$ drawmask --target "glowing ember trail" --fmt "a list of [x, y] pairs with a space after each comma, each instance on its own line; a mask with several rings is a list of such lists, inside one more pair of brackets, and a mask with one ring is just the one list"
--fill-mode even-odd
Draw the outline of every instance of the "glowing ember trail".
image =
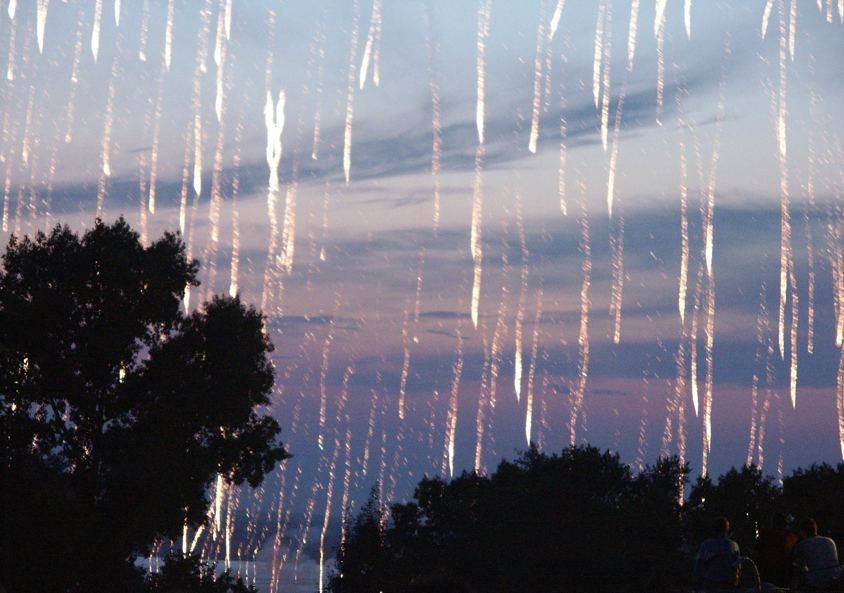
[[666, 0], [657, 0], [657, 15], [655, 19], [656, 52], [657, 60], [656, 102], [656, 123], [661, 126], [664, 102], [665, 57], [664, 47], [665, 41], [665, 15], [664, 13]]
[[[107, 180], [111, 175], [110, 157], [114, 115], [114, 103], [116, 95], [116, 87], [120, 73], [119, 66], [121, 54], [120, 48], [121, 44], [118, 36], [118, 48], [115, 52], [108, 87], [104, 122], [104, 129], [101, 146], [101, 168], [98, 185], [96, 217], [101, 219], [104, 214], [105, 199], [107, 192]], [[101, 0], [98, 0], [98, 5], [101, 5]]]
[[[789, 272], [792, 265], [790, 207], [787, 150], [786, 122], [787, 118], [787, 59], [786, 54], [787, 48], [786, 25], [783, 0], [779, 1], [779, 90], [777, 98], [777, 113], [776, 128], [780, 177], [781, 218], [779, 310], [778, 323], [778, 341], [780, 356], [785, 358], [785, 330], [787, 302], [790, 284], [789, 279]], [[792, 297], [797, 293], [792, 288]]]
[[578, 337], [579, 358], [577, 383], [572, 390], [569, 429], [570, 433], [569, 444], [574, 447], [577, 442], [577, 425], [578, 417], [582, 415], [582, 406], [588, 380], [590, 348], [589, 341], [589, 316], [590, 298], [589, 294], [591, 283], [592, 263], [590, 234], [588, 214], [585, 202], [586, 186], [580, 181], [581, 205], [581, 237], [580, 248], [583, 255], [582, 268], [583, 275], [580, 293], [580, 327]]
[[[680, 156], [680, 182], [679, 187], [681, 223], [681, 254], [678, 299], [678, 308], [681, 324], [685, 324], [686, 305], [688, 286], [689, 250], [688, 192], [688, 176], [685, 131], [685, 122], [681, 119], [678, 126], [680, 130], [679, 150]], [[682, 101], [678, 92], [677, 98], [678, 110], [682, 110]]]
[[484, 360], [481, 371], [477, 414], [475, 423], [476, 435], [473, 469], [480, 474], [483, 470], [482, 459], [483, 443], [483, 439], [485, 427], [485, 416], [487, 401], [485, 397], [489, 382], [490, 349], [490, 345], [487, 333], [487, 328], [486, 317], [481, 322], [480, 327], [480, 331], [484, 356]]
[[240, 172], [242, 139], [244, 126], [241, 121], [236, 128], [235, 133], [235, 150], [232, 159], [233, 174], [231, 190], [232, 239], [231, 250], [232, 250], [230, 272], [229, 295], [234, 298], [239, 292], [240, 245], [240, 219], [238, 203], [238, 199], [240, 191]]
[[148, 43], [149, 33], [150, 9], [149, 0], [143, 0], [142, 9], [142, 15], [140, 24], [139, 45], [139, 50], [138, 57], [141, 62], [147, 62], [147, 57], [146, 52]]
[[627, 66], [627, 70], [631, 72], [635, 55], [638, 27], [638, 23], [640, 4], [640, 0], [632, 0], [630, 16], [629, 22], [628, 39]]
[[476, 125], [478, 136], [478, 142], [482, 145], [484, 141], [485, 99], [486, 40], [489, 35], [491, 12], [491, 6], [492, 0], [481, 0], [478, 14], [477, 37], [476, 73], [477, 85], [476, 114]]
[[534, 384], [538, 357], [539, 339], [539, 332], [542, 310], [542, 289], [538, 288], [536, 292], [536, 299], [535, 312], [532, 336], [531, 351], [531, 361], [529, 366], [527, 384], [526, 406], [525, 419], [525, 433], [527, 444], [530, 447], [531, 441], [532, 424], [534, 401]]
[[43, 54], [45, 28], [48, 12], [49, 4], [49, 0], [37, 0], [36, 11], [36, 15], [37, 23], [36, 27], [37, 31], [37, 41], [39, 53]]
[[840, 446], [842, 458], [844, 460], [844, 348], [841, 348], [839, 364], [837, 375], [836, 392]]
[[764, 8], [762, 18], [761, 25], [761, 29], [760, 33], [763, 39], [766, 37], [770, 17], [772, 12], [774, 0], [767, 0]]
[[360, 5], [359, 0], [353, 0], [353, 6], [352, 27], [349, 60], [344, 136], [343, 165], [346, 184], [350, 182], [351, 158], [352, 130], [354, 111], [355, 83], [355, 64], [357, 51], [360, 14]]
[[314, 102], [314, 113], [313, 136], [311, 158], [318, 161], [319, 155], [319, 151], [321, 128], [321, 115], [323, 91], [325, 62], [325, 19], [324, 14], [319, 22], [315, 36], [319, 47], [318, 54], [317, 77]]
[[603, 45], [603, 60], [604, 64], [603, 68], [602, 87], [601, 122], [600, 131], [602, 146], [605, 152], [607, 151], [608, 137], [609, 113], [611, 90], [612, 37], [612, 2], [606, 6], [605, 22], [604, 26], [607, 31]]
[[323, 593], [324, 589], [324, 573], [325, 551], [325, 540], [330, 519], [335, 480], [335, 472], [340, 449], [340, 444], [339, 439], [335, 439], [334, 446], [334, 451], [328, 475], [328, 483], [326, 487], [326, 500], [322, 527], [320, 535], [319, 548], [319, 593]]
[[687, 36], [688, 39], [691, 39], [691, 18], [692, 0], [685, 0], [684, 7], [684, 23]]
[[788, 34], [788, 49], [791, 61], [793, 62], [795, 57], [796, 34], [797, 20], [797, 0], [791, 0], [789, 15]]
[[434, 194], [433, 213], [433, 224], [434, 234], [439, 230], [441, 210], [441, 184], [440, 175], [442, 156], [442, 114], [437, 64], [438, 58], [438, 46], [433, 33], [433, 10], [430, 4], [426, 13], [426, 32], [428, 67], [432, 109], [432, 146], [431, 173], [433, 177]]
[[382, 0], [373, 0], [370, 22], [360, 70], [359, 83], [360, 90], [364, 89], [368, 73], [369, 65], [373, 51], [373, 47], [376, 37], [376, 31], [381, 27], [381, 6]]
[[614, 344], [619, 344], [621, 339], [622, 304], [623, 302], [624, 280], [624, 217], [619, 217], [611, 230], [610, 243], [612, 266], [612, 280], [609, 312], [613, 317], [613, 327], [612, 336]]
[[566, 216], [568, 211], [566, 193], [567, 195], [567, 143], [568, 127], [565, 113], [567, 106], [564, 83], [561, 78], [560, 87], [560, 102], [561, 110], [559, 130], [560, 134], [559, 163], [558, 172], [558, 192], [560, 208], [562, 215]]
[[536, 39], [536, 45], [534, 65], [534, 72], [533, 95], [531, 125], [528, 148], [531, 153], [536, 153], [539, 130], [543, 68], [543, 43], [545, 36], [545, 2], [541, 0]]
[[[726, 72], [726, 59], [722, 66], [718, 105], [716, 115], [716, 127], [714, 135], [709, 173], [705, 196], [705, 202], [702, 206], [705, 231], [706, 289], [704, 312], [705, 317], [704, 328], [705, 379], [702, 407], [703, 433], [701, 473], [705, 476], [708, 472], [709, 455], [711, 450], [711, 417], [714, 377], [714, 362], [713, 358], [715, 325], [715, 303], [716, 299], [715, 278], [712, 259], [714, 242], [714, 218], [716, 182], [720, 150], [721, 134], [725, 112]], [[729, 56], [731, 52], [729, 42], [725, 47], [725, 56]]]
[[153, 128], [153, 137], [151, 149], [150, 175], [148, 209], [150, 213], [154, 214], [156, 207], [157, 184], [161, 128], [161, 118], [163, 109], [164, 91], [164, 79], [165, 69], [163, 65], [158, 77]]
[[279, 190], [279, 166], [282, 155], [282, 137], [285, 121], [285, 93], [281, 90], [274, 108], [271, 95], [268, 91], [264, 112], [267, 135], [266, 160], [270, 172], [268, 181], [267, 206], [267, 212], [270, 224], [270, 237], [264, 276], [264, 286], [262, 296], [262, 310], [267, 310], [277, 274], [276, 268], [279, 237], [277, 206]]
[[74, 48], [73, 61], [71, 72], [69, 94], [67, 102], [66, 121], [66, 131], [64, 137], [64, 141], [69, 144], [72, 140], [73, 136], [73, 126], [75, 118], [76, 100], [83, 43], [83, 28], [82, 11], [80, 10], [78, 14], [78, 24]]
[[409, 327], [409, 314], [408, 309], [409, 305], [406, 301], [403, 316], [403, 321], [401, 333], [402, 338], [403, 358], [400, 380], [400, 384], [398, 404], [398, 418], [404, 421], [406, 412], [405, 407], [406, 389], [409, 372], [410, 364]]
[[[216, 281], [217, 259], [217, 252], [220, 236], [220, 222], [223, 197], [223, 155], [225, 147], [225, 134], [226, 128], [224, 120], [224, 95], [220, 93], [218, 97], [219, 103], [219, 121], [216, 145], [213, 163], [212, 174], [211, 195], [209, 207], [210, 236], [202, 258], [206, 264], [206, 282], [207, 288], [205, 300], [209, 300], [213, 297]], [[225, 48], [223, 48], [218, 74], [219, 78], [223, 78], [227, 63], [227, 57]]]
[[93, 24], [90, 45], [94, 62], [96, 63], [98, 58], [100, 38], [100, 34], [102, 13], [102, 0], [96, 0], [95, 5], [94, 21]]
[[514, 387], [517, 402], [520, 400], [523, 370], [523, 328], [525, 301], [527, 297], [529, 274], [529, 254], [526, 241], [522, 210], [522, 203], [521, 196], [517, 191], [516, 200], [517, 225], [522, 258], [520, 290], [515, 322]]
[[[320, 394], [319, 417], [319, 431], [317, 444], [321, 451], [324, 447], [324, 434], [326, 421], [327, 405], [327, 389], [326, 385], [329, 368], [329, 358], [331, 347], [334, 341], [335, 329], [335, 321], [336, 315], [333, 315], [329, 323], [329, 330], [323, 343], [322, 354], [322, 362], [320, 370], [319, 386]], [[335, 295], [335, 314], [339, 307], [339, 295]]]
[[606, 9], [606, 0], [600, 0], [598, 10], [595, 33], [593, 56], [592, 90], [595, 109], [599, 108], [601, 87], [601, 71], [603, 63], [604, 24]]
[[470, 249], [474, 265], [473, 282], [470, 311], [473, 325], [476, 330], [478, 326], [478, 313], [481, 287], [483, 254], [482, 242], [483, 186], [483, 168], [484, 146], [481, 142], [476, 149], [472, 215]]
[[175, 8], [175, 0], [169, 0], [167, 8], [167, 16], [165, 28], [164, 55], [164, 59], [167, 72], [170, 70], [172, 58], [173, 35]]
[[756, 335], [756, 350], [754, 359], [753, 374], [751, 386], [751, 422], [749, 432], [748, 445], [745, 465], [749, 466], [752, 464], [759, 426], [757, 420], [759, 414], [758, 405], [758, 396], [760, 380], [765, 353], [767, 349], [766, 334], [769, 327], [768, 313], [766, 303], [767, 284], [763, 282], [760, 290], [759, 305], [759, 310], [757, 314]]
[[549, 45], [553, 41], [560, 23], [565, 4], [565, 0], [557, 0], [556, 6], [551, 19], [549, 27], [548, 40]]
[[[6, 81], [13, 82], [15, 78], [15, 63], [16, 45], [17, 29], [16, 22], [14, 22], [10, 25], [9, 36], [9, 44], [6, 74]], [[14, 5], [14, 1], [10, 6], [10, 10]], [[10, 91], [14, 88], [10, 84]], [[10, 112], [6, 109], [6, 113]]]
[[808, 289], [807, 334], [807, 353], [814, 354], [815, 322], [815, 299], [816, 281], [815, 254], [812, 223], [812, 217], [816, 212], [815, 178], [817, 165], [815, 151], [816, 137], [814, 124], [817, 120], [818, 100], [814, 85], [814, 61], [809, 62], [813, 85], [810, 88], [809, 118], [808, 159], [806, 186], [806, 193], [808, 200], [807, 206], [804, 210], [804, 220], [807, 244]]
[[445, 440], [444, 455], [442, 473], [445, 474], [445, 466], [447, 466], [450, 478], [454, 476], [454, 456], [459, 400], [459, 389], [464, 365], [462, 323], [458, 319], [458, 324], [456, 330], [456, 358], [453, 368], [453, 372], [449, 402], [448, 412], [445, 430]]

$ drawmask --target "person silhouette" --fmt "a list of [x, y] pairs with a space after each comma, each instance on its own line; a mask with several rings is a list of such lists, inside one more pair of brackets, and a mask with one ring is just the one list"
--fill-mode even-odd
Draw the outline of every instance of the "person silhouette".
[[811, 518], [805, 518], [800, 523], [799, 535], [800, 539], [795, 548], [794, 555], [795, 577], [796, 585], [804, 585], [810, 589], [821, 590], [830, 589], [841, 577], [841, 571], [836, 544], [831, 538], [818, 535], [818, 527], [816, 521]]
[[788, 522], [786, 516], [780, 512], [771, 517], [769, 525], [761, 530], [756, 540], [757, 564], [762, 581], [768, 582], [780, 587], [788, 587], [791, 583], [791, 579], [794, 549], [797, 542], [797, 535], [788, 529]]
[[696, 580], [706, 588], [733, 588], [738, 584], [739, 574], [740, 550], [738, 544], [729, 537], [730, 531], [730, 521], [724, 517], [717, 517], [713, 523], [713, 536], [705, 540], [701, 545], [695, 557], [694, 571]]

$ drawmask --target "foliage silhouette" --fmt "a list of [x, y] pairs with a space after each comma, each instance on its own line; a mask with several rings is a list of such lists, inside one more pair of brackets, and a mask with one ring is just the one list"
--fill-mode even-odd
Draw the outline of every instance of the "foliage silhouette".
[[[503, 461], [490, 477], [467, 472], [449, 482], [437, 478], [421, 480], [411, 503], [391, 505], [391, 520], [385, 529], [380, 502], [373, 496], [351, 526], [345, 546], [338, 551], [337, 573], [329, 583], [334, 593], [351, 593], [378, 588], [386, 593], [402, 591], [432, 573], [455, 576], [477, 591], [579, 591], [588, 592], [642, 590], [659, 586], [667, 573], [663, 564], [642, 568], [642, 551], [666, 563], [678, 557], [681, 522], [678, 501], [689, 470], [675, 458], [663, 460], [634, 477], [618, 456], [590, 447], [566, 448], [560, 455], [545, 455], [533, 447], [513, 462]], [[654, 537], [654, 527], [659, 528], [659, 537]]]
[[388, 506], [378, 499], [375, 488], [363, 510], [345, 526], [347, 536], [337, 552], [337, 566], [329, 584], [332, 593], [397, 592], [416, 590], [506, 592], [524, 591], [581, 593], [667, 591], [692, 586], [693, 559], [700, 543], [710, 535], [715, 516], [729, 517], [743, 554], [755, 556], [756, 532], [776, 512], [790, 509], [803, 516], [816, 515], [831, 529], [841, 525], [844, 467], [813, 466], [784, 478], [784, 491], [774, 479], [753, 466], [730, 470], [716, 480], [701, 478], [688, 490], [689, 467], [676, 457], [664, 458], [634, 474], [615, 454], [580, 445], [549, 456], [532, 447], [513, 461], [502, 461], [490, 476], [466, 473], [449, 481], [426, 477], [418, 483], [412, 502]]
[[10, 591], [79, 591], [130, 590], [141, 582], [131, 561], [157, 537], [178, 537], [185, 522], [196, 525], [206, 516], [208, 483], [219, 473], [229, 482], [257, 484], [287, 454], [278, 439], [279, 424], [258, 409], [268, 403], [274, 377], [269, 355], [273, 347], [262, 331], [263, 316], [234, 298], [215, 297], [192, 315], [183, 315], [179, 306], [187, 286], [197, 286], [198, 262], [185, 259], [185, 246], [177, 235], [168, 233], [145, 248], [123, 218], [110, 225], [99, 221], [81, 237], [62, 225], [32, 238], [10, 239], [0, 274], [0, 460], [3, 484], [0, 554], [4, 583]]

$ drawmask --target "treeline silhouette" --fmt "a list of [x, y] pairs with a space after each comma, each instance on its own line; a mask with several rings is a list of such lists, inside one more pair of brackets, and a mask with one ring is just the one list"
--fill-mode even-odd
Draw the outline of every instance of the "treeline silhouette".
[[513, 461], [503, 461], [488, 477], [467, 472], [449, 481], [437, 477], [420, 480], [411, 502], [387, 505], [380, 502], [375, 487], [363, 509], [345, 526], [348, 535], [337, 551], [337, 565], [328, 587], [335, 593], [426, 591], [510, 592], [514, 591], [583, 593], [661, 591], [692, 585], [693, 559], [699, 543], [711, 535], [711, 526], [719, 516], [729, 517], [742, 554], [754, 556], [757, 533], [776, 512], [815, 517], [823, 533], [841, 542], [844, 530], [844, 465], [822, 464], [796, 470], [780, 484], [753, 465], [731, 469], [716, 480], [700, 477], [690, 486], [690, 468], [676, 457], [664, 458], [636, 474], [614, 454], [589, 446], [578, 446], [549, 455], [532, 447]]

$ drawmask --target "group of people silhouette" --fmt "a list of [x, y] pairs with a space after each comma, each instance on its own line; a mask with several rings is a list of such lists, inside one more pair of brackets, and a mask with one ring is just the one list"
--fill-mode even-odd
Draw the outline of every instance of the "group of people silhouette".
[[788, 588], [810, 591], [826, 591], [839, 590], [844, 584], [844, 570], [839, 563], [837, 547], [833, 539], [818, 535], [818, 525], [813, 518], [805, 518], [799, 521], [790, 521], [784, 514], [774, 514], [768, 526], [758, 531], [753, 557], [743, 556], [738, 544], [730, 537], [730, 523], [726, 517], [718, 517], [713, 523], [713, 535], [702, 543], [695, 557], [694, 571], [697, 583], [707, 589], [732, 589], [739, 585], [743, 568], [748, 564], [758, 569], [758, 585], [767, 589]]

